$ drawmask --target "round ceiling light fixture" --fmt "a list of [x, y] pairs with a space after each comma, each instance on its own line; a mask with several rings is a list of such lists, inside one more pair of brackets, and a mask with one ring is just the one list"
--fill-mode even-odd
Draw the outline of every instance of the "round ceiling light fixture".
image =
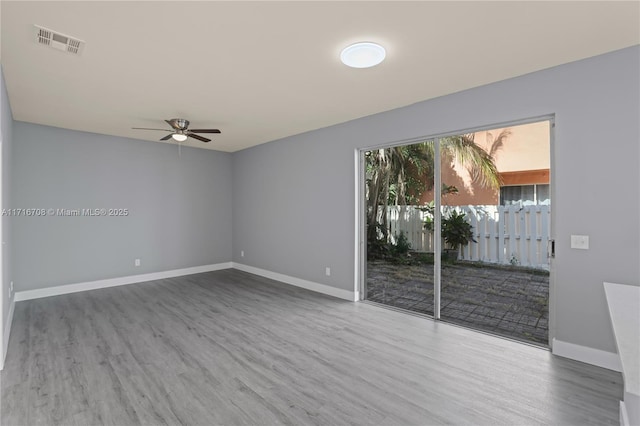
[[179, 142], [183, 142], [187, 140], [187, 135], [186, 135], [182, 133], [176, 133], [172, 134], [172, 136], [173, 139]]
[[381, 45], [371, 42], [359, 42], [346, 47], [342, 51], [340, 57], [341, 61], [347, 66], [355, 68], [368, 68], [380, 64], [385, 59], [386, 53], [385, 49]]

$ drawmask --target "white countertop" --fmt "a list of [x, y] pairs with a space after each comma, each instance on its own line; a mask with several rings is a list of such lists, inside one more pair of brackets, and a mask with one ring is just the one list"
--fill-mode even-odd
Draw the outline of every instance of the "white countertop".
[[605, 282], [604, 285], [606, 297], [613, 326], [618, 351], [622, 366], [625, 391], [640, 396], [640, 287], [636, 286], [610, 283]]

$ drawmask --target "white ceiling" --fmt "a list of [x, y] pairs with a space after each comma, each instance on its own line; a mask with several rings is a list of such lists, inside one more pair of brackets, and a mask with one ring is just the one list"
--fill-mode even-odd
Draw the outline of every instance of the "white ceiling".
[[[208, 145], [194, 140], [189, 145], [231, 152], [284, 137], [342, 122], [640, 43], [640, 1], [537, 2], [432, 2], [368, 2], [268, 2], [112, 2], [1, 1], [1, 59], [13, 114], [16, 120], [137, 139], [158, 140], [164, 133], [129, 129], [133, 127], [165, 127], [164, 118], [189, 118], [192, 128], [216, 127], [222, 130]], [[373, 69], [350, 69], [339, 62], [340, 49], [356, 41], [377, 41], [387, 48], [387, 60]], [[36, 24], [86, 41], [83, 54], [77, 57], [36, 44], [32, 25]]]

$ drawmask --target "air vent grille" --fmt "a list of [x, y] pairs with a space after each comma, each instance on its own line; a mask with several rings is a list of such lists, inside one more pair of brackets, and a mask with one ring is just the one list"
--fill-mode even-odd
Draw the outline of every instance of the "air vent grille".
[[37, 39], [36, 41], [41, 44], [48, 45], [52, 44], [51, 43], [52, 36], [52, 32], [45, 29], [38, 29], [37, 34]]
[[35, 25], [35, 39], [37, 43], [54, 48], [58, 50], [77, 55], [81, 54], [85, 43], [82, 41], [73, 37], [62, 34], [46, 28]]

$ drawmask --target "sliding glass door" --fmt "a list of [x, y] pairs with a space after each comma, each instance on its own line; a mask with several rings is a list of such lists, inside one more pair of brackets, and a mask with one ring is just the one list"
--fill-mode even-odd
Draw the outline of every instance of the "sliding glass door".
[[548, 345], [549, 261], [547, 250], [550, 240], [550, 120], [525, 124], [429, 139], [408, 144], [363, 151], [361, 157], [365, 220], [361, 232], [365, 237], [361, 243], [366, 249], [363, 272], [362, 299], [430, 316], [434, 318], [536, 344]]

